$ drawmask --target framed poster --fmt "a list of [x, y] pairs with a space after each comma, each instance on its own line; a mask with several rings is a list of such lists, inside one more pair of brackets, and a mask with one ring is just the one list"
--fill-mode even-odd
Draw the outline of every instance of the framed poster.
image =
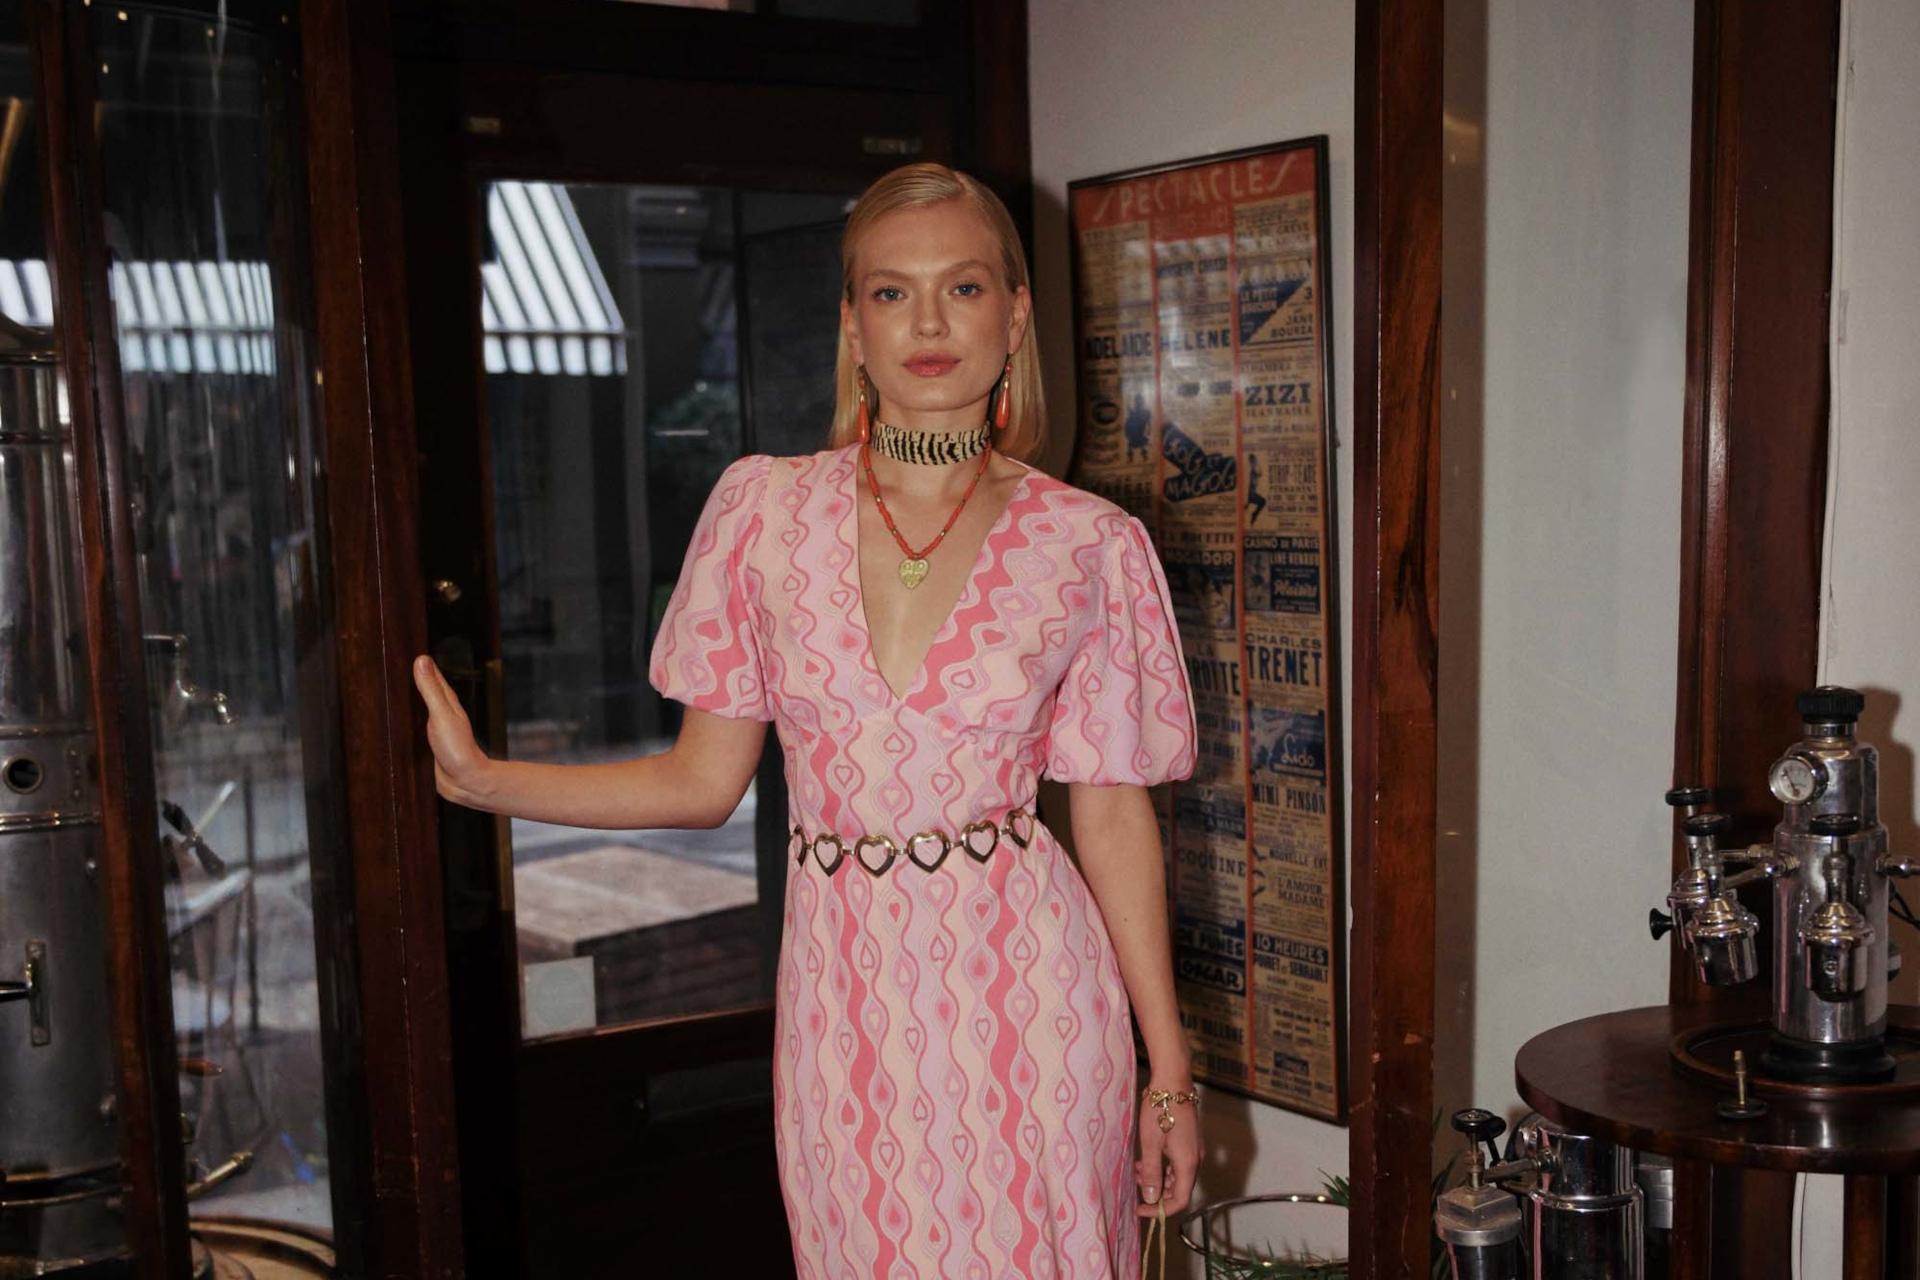
[[1070, 183], [1078, 416], [1072, 482], [1113, 500], [1147, 524], [1166, 568], [1195, 701], [1200, 756], [1193, 776], [1155, 796], [1166, 848], [1178, 997], [1200, 1080], [1339, 1124], [1345, 1122], [1345, 913], [1334, 499], [1329, 467], [1331, 391], [1326, 138], [1317, 137]]

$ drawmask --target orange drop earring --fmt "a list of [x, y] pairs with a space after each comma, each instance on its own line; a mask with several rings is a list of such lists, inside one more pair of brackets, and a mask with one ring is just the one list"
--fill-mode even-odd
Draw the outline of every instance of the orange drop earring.
[[994, 410], [993, 423], [996, 431], [1003, 432], [1007, 429], [1010, 418], [1010, 356], [1004, 373], [997, 403]]
[[863, 365], [856, 370], [857, 389], [859, 400], [857, 419], [858, 436], [862, 445], [868, 444], [870, 432], [870, 420], [866, 392], [866, 378]]

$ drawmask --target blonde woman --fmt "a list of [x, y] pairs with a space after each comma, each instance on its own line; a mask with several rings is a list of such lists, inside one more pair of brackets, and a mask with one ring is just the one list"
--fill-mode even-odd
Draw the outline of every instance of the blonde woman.
[[[651, 657], [651, 682], [688, 711], [669, 752], [610, 765], [558, 766], [488, 760], [431, 661], [416, 663], [442, 795], [478, 809], [570, 825], [621, 828], [718, 825], [744, 795], [772, 721], [782, 742], [790, 800], [789, 866], [776, 1000], [775, 1097], [780, 1178], [801, 1278], [1094, 1279], [1136, 1276], [1139, 1217], [1187, 1207], [1201, 1150], [1188, 1047], [1176, 1014], [1158, 830], [1146, 787], [1192, 771], [1194, 717], [1163, 570], [1141, 524], [1111, 504], [1024, 465], [1041, 441], [1043, 408], [1025, 259], [1006, 208], [976, 180], [938, 165], [914, 165], [884, 176], [859, 201], [846, 228], [838, 400], [830, 450], [802, 458], [745, 457], [729, 467], [706, 503]], [[1078, 869], [1032, 812], [1041, 775], [1067, 782]], [[1151, 1057], [1145, 1079], [1136, 1078], [1135, 1022]]]

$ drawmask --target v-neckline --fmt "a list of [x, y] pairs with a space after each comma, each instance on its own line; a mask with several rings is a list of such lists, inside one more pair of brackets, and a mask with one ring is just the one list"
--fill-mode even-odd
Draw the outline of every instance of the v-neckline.
[[856, 457], [860, 446], [855, 444], [845, 460], [847, 509], [844, 519], [851, 526], [842, 539], [852, 550], [853, 617], [864, 642], [864, 659], [887, 694], [889, 711], [906, 706], [919, 690], [933, 654], [946, 639], [961, 608], [971, 594], [995, 540], [1011, 520], [1016, 506], [1022, 499], [1035, 469], [1022, 462], [1023, 470], [1007, 500], [979, 544], [972, 563], [939, 627], [912, 669], [905, 691], [896, 691], [880, 667], [866, 607], [867, 594], [863, 569], [863, 553], [860, 532], [860, 468]]

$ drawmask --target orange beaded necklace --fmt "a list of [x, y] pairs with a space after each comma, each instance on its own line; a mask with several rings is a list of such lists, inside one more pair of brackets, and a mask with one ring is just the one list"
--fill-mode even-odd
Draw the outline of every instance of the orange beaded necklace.
[[926, 577], [929, 569], [927, 557], [941, 542], [953, 526], [977, 487], [989, 464], [994, 452], [991, 446], [981, 451], [981, 461], [965, 491], [939, 531], [926, 546], [916, 551], [904, 538], [886, 506], [872, 468], [870, 444], [862, 441], [861, 458], [868, 486], [882, 519], [903, 555], [897, 572], [902, 584], [910, 590], [917, 587]]

